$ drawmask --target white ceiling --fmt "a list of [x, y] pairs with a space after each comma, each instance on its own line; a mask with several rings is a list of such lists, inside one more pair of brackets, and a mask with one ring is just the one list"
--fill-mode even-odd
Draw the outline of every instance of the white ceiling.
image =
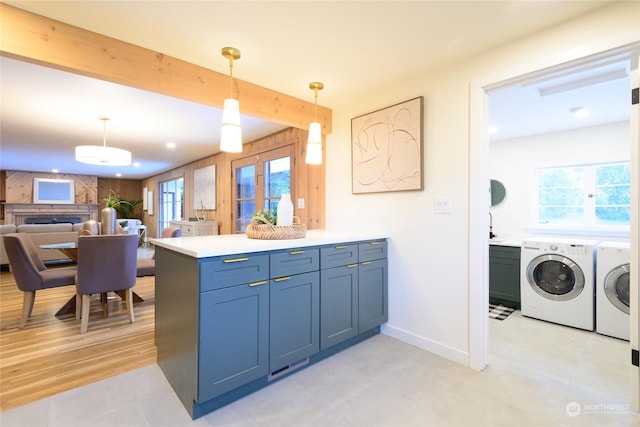
[[[491, 2], [465, 1], [161, 1], [6, 1], [6, 3], [77, 26], [173, 56], [227, 74], [229, 62], [219, 54], [222, 46], [234, 46], [241, 50], [242, 58], [234, 64], [234, 77], [313, 102], [313, 93], [307, 86], [312, 81], [323, 81], [325, 88], [319, 95], [319, 104], [334, 109], [378, 87], [383, 87], [527, 35], [604, 6], [611, 1], [495, 1]], [[20, 62], [2, 57], [0, 61], [2, 99], [0, 123], [0, 169], [50, 172], [55, 167], [62, 173], [87, 174], [109, 177], [120, 171], [124, 178], [139, 179], [218, 152], [219, 112], [212, 108]], [[73, 160], [73, 146], [102, 143], [102, 122], [97, 118], [104, 115], [112, 118], [107, 124], [107, 145], [129, 149], [140, 166], [120, 168], [87, 166]], [[496, 91], [491, 98], [492, 121], [515, 110], [512, 103], [539, 110], [526, 110], [525, 123], [531, 124], [533, 116], [542, 118], [540, 99], [524, 102], [524, 95]], [[243, 116], [242, 123], [244, 140], [248, 141], [278, 130], [281, 126]], [[611, 94], [614, 83], [625, 84], [620, 80], [599, 85], [605, 95]], [[500, 125], [503, 135], [513, 135], [524, 130], [510, 130]], [[628, 82], [622, 108], [628, 116]], [[171, 152], [165, 148], [165, 142], [174, 142], [178, 147]], [[570, 104], [580, 104], [579, 98], [569, 98]], [[541, 123], [535, 123], [536, 132], [545, 129]], [[504, 123], [515, 123], [519, 120], [511, 116]], [[606, 101], [605, 106], [617, 105], [619, 101]], [[603, 120], [625, 120], [611, 116]], [[558, 100], [563, 96], [543, 97]]]

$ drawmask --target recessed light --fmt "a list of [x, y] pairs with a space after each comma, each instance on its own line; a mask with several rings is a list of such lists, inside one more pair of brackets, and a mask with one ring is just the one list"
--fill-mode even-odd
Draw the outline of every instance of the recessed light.
[[170, 149], [174, 149], [176, 146], [176, 144], [172, 142], [168, 142], [166, 145], [166, 147]]
[[139, 167], [141, 166], [139, 162], [134, 162], [133, 165], [135, 167]]
[[120, 177], [123, 175], [120, 173], [116, 173], [116, 177]]
[[582, 106], [578, 107], [575, 107], [570, 109], [570, 112], [577, 118], [582, 118], [587, 116], [588, 114], [588, 110], [584, 107], [580, 107]]
[[59, 171], [59, 170], [54, 168], [54, 169], [51, 170], [52, 173], [58, 173]]

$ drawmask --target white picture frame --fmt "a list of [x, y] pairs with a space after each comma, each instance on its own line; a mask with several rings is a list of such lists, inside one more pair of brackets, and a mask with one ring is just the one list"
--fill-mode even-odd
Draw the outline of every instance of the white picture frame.
[[421, 96], [351, 119], [352, 145], [352, 193], [357, 194], [401, 191], [424, 190], [423, 177], [423, 97]]
[[142, 196], [143, 204], [143, 211], [147, 211], [148, 209], [148, 189], [149, 188], [145, 187], [143, 189], [143, 198]]
[[75, 180], [69, 179], [34, 178], [33, 203], [38, 204], [75, 204]]
[[148, 215], [152, 216], [154, 213], [154, 201], [153, 197], [154, 193], [153, 191], [149, 190], [147, 194], [148, 201], [147, 204], [147, 211]]
[[210, 166], [194, 170], [194, 191], [193, 208], [196, 210], [216, 210], [216, 168], [215, 164]]

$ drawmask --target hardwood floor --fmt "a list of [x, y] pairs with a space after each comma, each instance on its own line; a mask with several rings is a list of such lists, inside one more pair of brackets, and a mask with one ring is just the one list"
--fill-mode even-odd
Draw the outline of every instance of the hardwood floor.
[[0, 412], [93, 382], [157, 362], [154, 340], [154, 276], [138, 278], [134, 291], [145, 300], [134, 306], [135, 322], [130, 325], [123, 302], [114, 294], [109, 293], [109, 317], [103, 318], [99, 295], [92, 296], [88, 333], [80, 335], [80, 323], [74, 316], [58, 319], [53, 315], [76, 292], [73, 286], [37, 291], [33, 312], [24, 329], [18, 329], [22, 303], [22, 293], [18, 290], [13, 275], [3, 270], [0, 274]]

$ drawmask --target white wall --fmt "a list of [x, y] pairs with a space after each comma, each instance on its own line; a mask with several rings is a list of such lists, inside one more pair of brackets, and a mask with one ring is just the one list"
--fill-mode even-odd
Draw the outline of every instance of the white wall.
[[532, 216], [532, 181], [535, 168], [621, 161], [629, 161], [630, 151], [630, 138], [628, 121], [573, 130], [491, 142], [489, 154], [489, 177], [501, 181], [506, 187], [506, 196], [504, 202], [490, 209], [493, 216], [493, 230], [499, 239], [519, 239], [532, 233], [527, 228], [531, 226]]
[[[389, 256], [389, 321], [383, 331], [425, 349], [465, 364], [469, 364], [469, 258], [470, 246], [468, 213], [470, 204], [469, 165], [470, 82], [507, 68], [516, 68], [526, 61], [549, 61], [567, 56], [567, 52], [581, 49], [583, 44], [601, 41], [618, 32], [637, 32], [638, 3], [626, 2], [612, 5], [601, 11], [491, 51], [457, 64], [371, 90], [358, 99], [345, 100], [343, 105], [333, 107], [333, 133], [327, 137], [327, 228], [344, 230], [371, 228], [387, 232], [390, 237]], [[350, 119], [417, 96], [424, 96], [424, 164], [425, 190], [416, 192], [351, 195]], [[434, 198], [440, 196], [452, 197], [452, 214], [434, 214]], [[385, 51], [380, 58], [382, 62], [390, 59]], [[426, 55], [430, 52], [415, 52]]]

